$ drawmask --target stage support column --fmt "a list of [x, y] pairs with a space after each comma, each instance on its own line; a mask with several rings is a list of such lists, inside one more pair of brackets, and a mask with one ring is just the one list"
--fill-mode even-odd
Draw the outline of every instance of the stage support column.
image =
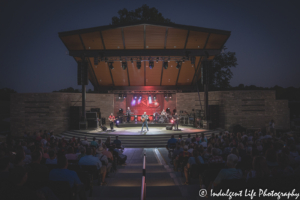
[[83, 83], [82, 85], [82, 121], [85, 122], [86, 122], [86, 87]]

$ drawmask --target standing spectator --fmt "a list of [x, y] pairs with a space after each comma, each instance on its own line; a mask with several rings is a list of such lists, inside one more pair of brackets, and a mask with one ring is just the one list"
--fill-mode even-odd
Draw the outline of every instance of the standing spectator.
[[99, 139], [97, 145], [97, 147], [102, 146], [103, 146], [104, 142], [103, 144], [102, 139]]
[[[198, 151], [194, 150], [193, 152], [193, 156], [191, 157], [189, 157], [187, 165], [184, 168], [184, 172], [186, 180], [185, 185], [189, 185], [189, 177], [188, 172], [192, 165], [197, 164], [197, 165], [204, 164], [204, 162], [203, 158], [199, 155]], [[202, 185], [201, 183], [200, 185]]]
[[110, 136], [108, 137], [107, 138], [107, 139], [105, 143], [105, 144], [107, 147], [108, 148], [112, 147], [111, 146], [111, 140]]
[[180, 165], [184, 166], [186, 165], [189, 158], [190, 156], [191, 158], [191, 154], [192, 153], [188, 152], [188, 147], [186, 144], [183, 149], [183, 152], [178, 155], [174, 161], [174, 171], [178, 171], [179, 164]]

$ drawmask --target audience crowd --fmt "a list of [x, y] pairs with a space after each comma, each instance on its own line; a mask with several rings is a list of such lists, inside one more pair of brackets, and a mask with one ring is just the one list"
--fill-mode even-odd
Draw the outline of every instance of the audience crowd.
[[217, 134], [213, 134], [207, 139], [203, 133], [200, 135], [196, 134], [193, 138], [190, 134], [184, 141], [180, 134], [177, 140], [173, 134], [168, 141], [166, 147], [170, 151], [169, 155], [175, 171], [180, 170], [185, 176], [185, 184], [189, 184], [195, 170], [200, 169], [204, 165], [209, 166], [208, 169], [214, 169], [218, 167], [219, 171], [210, 183], [205, 185], [203, 182], [203, 172], [198, 172], [201, 188], [213, 188], [218, 186], [222, 180], [235, 179], [245, 179], [246, 182], [253, 178], [284, 177], [289, 176], [300, 175], [300, 137], [284, 133], [280, 133], [276, 134], [271, 132], [263, 133], [260, 129], [247, 133], [243, 132], [231, 133], [227, 131]]
[[[86, 199], [85, 191], [89, 188], [90, 182], [86, 182], [90, 177], [79, 177], [78, 172], [70, 169], [78, 168], [79, 169], [90, 166], [97, 170], [94, 174], [94, 179], [98, 179], [98, 185], [106, 185], [106, 179], [111, 171], [117, 171], [117, 165], [126, 164], [127, 156], [122, 153], [123, 147], [118, 135], [112, 143], [109, 136], [105, 142], [100, 139], [98, 140], [94, 137], [92, 141], [88, 141], [86, 137], [82, 138], [78, 137], [67, 140], [63, 137], [58, 137], [54, 136], [53, 132], [41, 131], [31, 134], [25, 132], [23, 138], [16, 138], [8, 137], [6, 142], [0, 143], [0, 197], [4, 199], [58, 199], [57, 194], [52, 188], [54, 182], [61, 181], [69, 183], [70, 191], [77, 195], [81, 199]], [[90, 176], [89, 171], [84, 176]]]

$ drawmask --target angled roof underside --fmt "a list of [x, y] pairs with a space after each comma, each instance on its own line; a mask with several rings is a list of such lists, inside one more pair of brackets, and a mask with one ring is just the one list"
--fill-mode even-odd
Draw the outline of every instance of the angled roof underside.
[[[102, 86], [164, 86], [191, 85], [194, 79], [195, 73], [201, 64], [201, 60], [205, 57], [200, 52], [205, 51], [209, 52], [209, 59], [213, 59], [216, 54], [220, 52], [230, 35], [230, 31], [227, 31], [190, 26], [174, 24], [142, 23], [136, 23], [123, 26], [115, 26], [111, 25], [85, 29], [63, 32], [59, 33], [59, 36], [69, 51], [76, 61], [82, 60], [77, 55], [83, 52], [86, 56], [91, 52], [99, 52], [103, 55], [121, 56], [127, 54], [127, 69], [123, 70], [121, 66], [121, 62], [113, 62], [114, 69], [109, 69], [106, 61], [101, 61], [95, 66], [93, 56], [87, 56], [89, 60], [89, 78], [92, 84], [97, 87]], [[190, 60], [186, 60], [178, 70], [176, 67], [176, 62], [171, 60], [167, 69], [163, 69], [163, 61], [154, 62], [153, 70], [149, 68], [149, 62], [143, 61], [140, 69], [137, 69], [136, 62], [131, 63], [129, 55], [138, 56], [142, 55], [155, 58], [160, 55], [177, 56], [185, 52], [192, 52], [196, 59], [193, 66]], [[200, 75], [197, 71], [197, 76], [199, 79]], [[159, 57], [163, 59], [167, 57]]]

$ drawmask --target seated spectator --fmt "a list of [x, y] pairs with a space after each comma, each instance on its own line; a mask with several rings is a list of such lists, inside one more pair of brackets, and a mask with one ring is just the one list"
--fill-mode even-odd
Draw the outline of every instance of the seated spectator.
[[183, 153], [183, 148], [178, 144], [176, 144], [176, 147], [173, 152], [173, 159], [177, 157], [182, 151]]
[[235, 154], [238, 158], [238, 161], [241, 161], [241, 157], [239, 156], [239, 152], [237, 148], [233, 147], [231, 150], [231, 154]]
[[101, 146], [95, 150], [96, 155], [95, 156], [96, 158], [97, 156], [102, 163], [102, 165], [105, 165], [107, 169], [107, 173], [109, 173], [112, 166], [112, 164], [108, 162], [108, 158], [107, 156], [103, 154], [104, 148]]
[[69, 147], [67, 153], [66, 155], [65, 153], [65, 157], [69, 160], [77, 160], [78, 158], [78, 157], [74, 152], [74, 151], [73, 147]]
[[110, 136], [109, 138], [108, 136], [106, 141], [105, 142], [105, 146], [106, 144], [107, 148], [110, 148], [112, 143], [111, 140]]
[[116, 138], [113, 142], [116, 146], [116, 148], [122, 148], [122, 144], [117, 135]]
[[186, 144], [183, 149], [183, 153], [182, 151], [176, 158], [173, 163], [174, 165], [174, 171], [178, 171], [179, 164], [180, 165], [185, 166], [187, 163], [190, 156], [191, 158], [191, 154], [192, 153], [188, 152], [188, 147]]
[[192, 154], [194, 150], [195, 144], [193, 143], [189, 145], [188, 146], [188, 152]]
[[69, 182], [71, 188], [73, 188], [75, 185], [80, 198], [81, 199], [86, 199], [85, 191], [83, 185], [80, 180], [76, 172], [71, 170], [67, 169], [68, 165], [68, 161], [66, 157], [62, 155], [60, 155], [57, 160], [58, 168], [56, 169], [51, 170], [50, 174], [49, 175], [49, 180], [54, 181], [65, 181]]
[[212, 146], [210, 143], [204, 153], [203, 158], [205, 162], [209, 162], [208, 161], [212, 156]]
[[219, 147], [220, 147], [219, 144], [219, 142], [216, 142], [214, 146], [214, 149], [216, 149], [218, 155], [222, 155], [223, 152], [222, 151]]
[[182, 140], [183, 142], [182, 135], [179, 135], [179, 137], [177, 141], [177, 143], [180, 143]]
[[44, 148], [46, 146], [47, 142], [45, 135], [43, 135], [41, 141], [41, 142]]
[[49, 158], [46, 159], [46, 164], [57, 164], [57, 161], [55, 152], [52, 150], [50, 151], [49, 152]]
[[87, 137], [86, 136], [82, 142], [81, 140], [81, 144], [84, 146], [88, 147], [90, 143], [87, 141]]
[[268, 167], [272, 167], [270, 168], [278, 166], [277, 159], [276, 150], [272, 148], [271, 148], [267, 150], [265, 154], [266, 159]]
[[86, 151], [86, 156], [83, 157], [79, 160], [78, 164], [81, 165], [95, 165], [99, 171], [99, 175], [102, 175], [102, 180], [101, 185], [106, 185], [107, 183], [105, 182], [106, 170], [106, 166], [102, 166], [102, 164], [98, 158], [93, 156], [92, 154], [92, 150], [91, 148], [87, 148]]
[[48, 181], [49, 172], [48, 168], [44, 165], [40, 164], [42, 157], [41, 151], [38, 149], [32, 153], [32, 163], [28, 165], [28, 181], [31, 182], [36, 183], [34, 184], [40, 187], [47, 185], [46, 184], [47, 179]]
[[265, 178], [270, 176], [270, 172], [268, 168], [267, 163], [264, 157], [262, 156], [256, 156], [253, 160], [252, 166], [252, 170], [247, 174], [247, 180], [251, 178]]
[[197, 143], [199, 144], [200, 138], [198, 134], [196, 134], [195, 137]]
[[191, 134], [188, 134], [188, 138], [185, 140], [185, 144], [188, 145], [191, 143]]
[[20, 166], [16, 166], [16, 167], [12, 169], [9, 175], [9, 181], [1, 188], [0, 195], [1, 199], [10, 200], [17, 200], [15, 199], [22, 200], [32, 200], [45, 199], [45, 195], [44, 197], [43, 194], [38, 195], [37, 192], [34, 191], [25, 187], [24, 186], [27, 181], [28, 174], [24, 168], [25, 167]]
[[243, 175], [241, 170], [235, 168], [238, 162], [238, 158], [235, 154], [231, 154], [227, 156], [227, 168], [221, 170], [218, 174], [213, 183], [214, 188], [215, 187], [218, 186], [221, 182], [222, 180], [229, 179], [241, 179]]
[[86, 148], [85, 147], [81, 147], [80, 150], [81, 153], [77, 156], [77, 159], [80, 160], [80, 158], [84, 157], [86, 154]]
[[209, 158], [208, 162], [209, 164], [218, 163], [222, 163], [224, 162], [222, 157], [218, 155], [218, 150], [214, 148], [212, 150], [212, 157]]
[[189, 185], [189, 177], [188, 172], [192, 165], [197, 164], [197, 165], [204, 164], [204, 162], [203, 158], [199, 154], [197, 150], [194, 150], [193, 152], [193, 156], [191, 157], [189, 157], [187, 165], [184, 168], [184, 172], [186, 180], [185, 185]]
[[46, 147], [44, 150], [43, 157], [44, 159], [48, 159], [49, 158], [48, 149]]
[[174, 135], [171, 135], [171, 137], [168, 141], [166, 147], [169, 151], [170, 148], [172, 144], [175, 148], [177, 141], [174, 137]]
[[99, 139], [97, 145], [97, 147], [105, 145], [104, 144], [104, 142], [103, 144], [102, 139]]
[[239, 143], [238, 146], [238, 150], [240, 158], [241, 157], [245, 155], [246, 155], [246, 151], [245, 151], [243, 143]]
[[71, 140], [72, 143], [75, 143], [76, 141], [76, 139], [74, 135]]
[[207, 138], [205, 137], [203, 132], [202, 131], [201, 136], [199, 139], [199, 144], [204, 143], [202, 142], [206, 142], [207, 145]]
[[118, 160], [119, 164], [123, 164], [126, 165], [127, 155], [122, 154], [122, 153], [118, 148], [114, 148], [114, 153], [115, 151], [118, 155]]
[[290, 163], [289, 158], [286, 154], [282, 153], [281, 153], [277, 155], [278, 163], [278, 167], [273, 170], [272, 171], [272, 175], [275, 176], [290, 176], [294, 174], [294, 172], [293, 168], [289, 165]]
[[93, 141], [91, 141], [90, 146], [92, 147], [93, 146], [97, 148], [98, 146], [98, 142], [97, 144], [96, 139], [97, 138], [93, 137]]
[[[107, 147], [104, 145], [103, 144], [102, 153], [104, 155], [111, 161], [113, 160], [113, 156], [111, 152], [109, 151], [107, 151]], [[100, 148], [99, 150], [101, 150]]]
[[0, 159], [0, 188], [2, 188], [3, 184], [7, 184], [6, 183], [9, 179], [9, 169], [10, 161], [9, 157], [4, 157]]

